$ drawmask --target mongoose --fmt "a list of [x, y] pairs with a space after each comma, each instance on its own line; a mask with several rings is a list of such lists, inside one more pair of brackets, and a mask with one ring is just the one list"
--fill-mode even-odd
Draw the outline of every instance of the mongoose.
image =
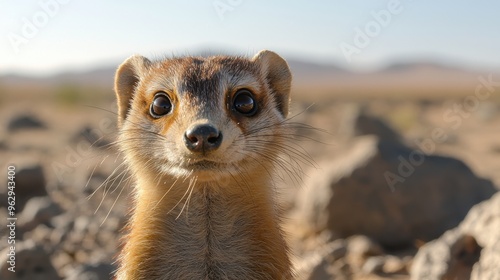
[[285, 60], [274, 52], [263, 50], [251, 58], [227, 56], [169, 58], [155, 62], [138, 55], [129, 58], [116, 70], [115, 89], [118, 106], [119, 130], [119, 146], [135, 180], [134, 203], [124, 246], [119, 258], [117, 279], [291, 279], [292, 273], [288, 250], [279, 222], [279, 208], [276, 203], [273, 175], [280, 153], [286, 150], [285, 140], [291, 137], [286, 122], [290, 100], [291, 73]]

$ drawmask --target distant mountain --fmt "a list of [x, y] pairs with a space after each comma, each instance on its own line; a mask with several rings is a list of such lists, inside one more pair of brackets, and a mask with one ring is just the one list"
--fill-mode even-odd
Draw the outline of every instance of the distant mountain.
[[300, 76], [305, 75], [312, 75], [329, 73], [330, 74], [345, 73], [350, 72], [340, 67], [333, 65], [329, 65], [319, 64], [293, 59], [286, 60], [293, 73]]
[[[303, 60], [289, 59], [288, 61], [294, 77], [293, 88], [299, 94], [313, 96], [318, 94], [325, 95], [353, 97], [353, 94], [364, 96], [378, 96], [385, 93], [390, 93], [404, 96], [404, 94], [409, 93], [425, 96], [430, 96], [443, 93], [447, 94], [473, 92], [478, 83], [478, 77], [487, 73], [465, 70], [450, 66], [426, 62], [396, 63], [378, 71], [370, 72], [352, 72], [333, 65], [320, 65]], [[112, 89], [114, 76], [117, 65], [83, 72], [67, 72], [44, 78], [15, 75], [8, 75], [0, 76], [0, 86], [10, 88], [22, 87], [26, 88], [31, 86], [42, 87], [50, 87], [69, 84], [77, 86], [98, 87]]]
[[11, 74], [0, 76], [0, 86], [13, 87], [19, 86], [24, 87], [34, 86], [41, 87], [50, 87], [60, 85], [90, 86], [97, 87], [107, 87], [111, 89], [113, 85], [114, 74], [116, 70], [116, 67], [107, 67], [89, 71], [79, 72], [66, 72], [47, 77], [24, 76], [16, 74]]
[[483, 76], [487, 77], [490, 73], [486, 71], [474, 71], [432, 62], [417, 62], [395, 63], [377, 71], [365, 72], [350, 72], [333, 66], [329, 67], [321, 66], [312, 71], [312, 65], [307, 65], [307, 70], [300, 69], [301, 64], [293, 64], [292, 60], [291, 68], [297, 67], [299, 69], [294, 76], [294, 89], [304, 95], [326, 95], [348, 97], [368, 97], [391, 96], [401, 98], [409, 96], [427, 98], [454, 96], [462, 96], [466, 94], [473, 94], [476, 87], [479, 83], [478, 77]]
[[107, 86], [110, 88], [112, 88], [115, 73], [117, 66], [111, 67], [102, 68], [80, 73], [73, 72], [69, 73], [65, 73], [59, 74], [50, 78], [51, 82], [56, 83], [60, 83], [62, 82], [67, 83], [71, 83], [79, 85]]
[[420, 68], [434, 69], [438, 69], [444, 71], [467, 71], [467, 70], [459, 67], [448, 64], [442, 63], [438, 63], [431, 61], [410, 61], [404, 62], [400, 62], [392, 63], [387, 66], [382, 68], [379, 72], [398, 72], [412, 70]]

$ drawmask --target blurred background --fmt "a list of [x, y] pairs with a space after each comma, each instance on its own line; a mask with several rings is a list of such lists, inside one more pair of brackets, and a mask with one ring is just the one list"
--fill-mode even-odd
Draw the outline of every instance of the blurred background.
[[289, 2], [232, 0], [186, 1], [96, 1], [60, 0], [14, 1], [0, 0], [0, 155], [3, 175], [0, 191], [0, 218], [5, 221], [8, 214], [8, 166], [14, 166], [16, 174], [16, 273], [9, 272], [8, 240], [12, 233], [3, 226], [0, 243], [0, 279], [107, 279], [116, 266], [114, 259], [120, 248], [121, 228], [126, 224], [131, 181], [113, 144], [116, 139], [116, 109], [113, 88], [114, 72], [119, 64], [132, 54], [139, 54], [155, 60], [173, 56], [223, 54], [252, 56], [261, 49], [273, 50], [287, 60], [294, 76], [292, 91], [292, 115], [294, 120], [316, 128], [296, 131], [307, 141], [291, 143], [301, 156], [289, 162], [301, 179], [285, 174], [279, 182], [282, 202], [287, 216], [285, 227], [288, 234], [299, 279], [493, 279], [500, 276], [498, 267], [500, 239], [500, 196], [493, 196], [500, 185], [500, 35], [500, 2], [398, 0]]

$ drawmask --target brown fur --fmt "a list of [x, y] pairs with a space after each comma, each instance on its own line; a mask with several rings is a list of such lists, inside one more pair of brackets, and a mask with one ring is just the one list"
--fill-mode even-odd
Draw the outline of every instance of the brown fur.
[[[123, 63], [117, 71], [115, 85], [119, 109], [120, 147], [136, 180], [135, 204], [125, 245], [120, 257], [120, 264], [117, 279], [288, 279], [292, 277], [288, 249], [279, 226], [279, 209], [276, 205], [272, 177], [274, 168], [284, 147], [284, 141], [288, 132], [284, 121], [288, 111], [291, 76], [286, 62], [273, 52], [263, 51], [251, 59], [223, 56], [206, 58], [190, 57], [169, 59], [158, 62], [152, 62], [140, 56], [133, 56]], [[223, 142], [217, 150], [202, 158], [207, 161], [193, 166], [202, 156], [190, 153], [183, 144], [182, 137], [189, 126], [197, 122], [213, 124], [223, 133]], [[231, 99], [238, 89], [251, 89], [258, 104], [258, 112], [249, 118], [231, 110]], [[149, 115], [149, 107], [157, 91], [166, 92], [174, 104], [172, 113], [156, 119]]]

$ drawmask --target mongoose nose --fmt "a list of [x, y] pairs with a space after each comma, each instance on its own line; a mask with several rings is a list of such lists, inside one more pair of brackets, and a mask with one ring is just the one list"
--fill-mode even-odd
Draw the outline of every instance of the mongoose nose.
[[191, 127], [185, 132], [184, 136], [184, 140], [186, 147], [190, 150], [194, 152], [208, 152], [217, 149], [220, 145], [222, 141], [222, 135], [219, 130], [212, 126], [207, 124], [197, 125]]

